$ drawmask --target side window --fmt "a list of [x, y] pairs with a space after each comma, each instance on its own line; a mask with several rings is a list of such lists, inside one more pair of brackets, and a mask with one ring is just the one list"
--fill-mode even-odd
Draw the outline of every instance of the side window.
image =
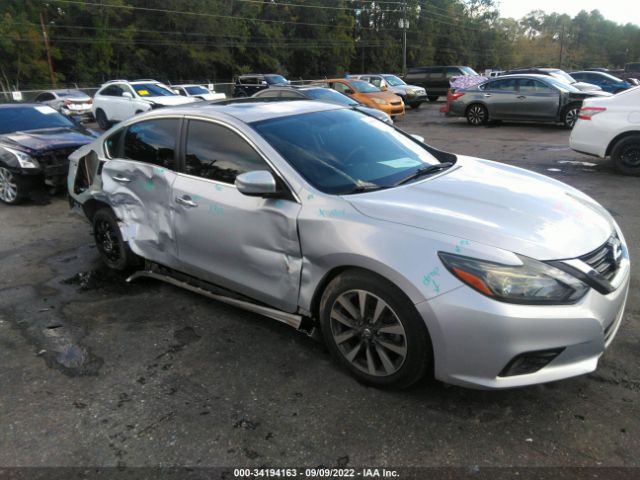
[[167, 169], [176, 170], [175, 153], [175, 149], [178, 119], [156, 119], [137, 123], [129, 126], [124, 137], [124, 158], [147, 163], [167, 168]]
[[120, 148], [121, 140], [123, 136], [124, 129], [120, 129], [105, 139], [104, 146], [107, 157], [112, 158], [118, 157], [120, 153]]
[[43, 102], [53, 100], [55, 99], [55, 96], [52, 94], [48, 92], [44, 92], [46, 93], [42, 93], [34, 100], [37, 102]]
[[459, 68], [449, 67], [446, 70], [446, 77], [449, 79], [453, 77], [463, 75]]
[[428, 74], [428, 78], [434, 80], [441, 80], [445, 72], [443, 68], [434, 68], [430, 70]]
[[381, 78], [379, 77], [371, 77], [368, 81], [375, 86], [380, 88], [381, 86]]
[[113, 96], [117, 97], [122, 96], [123, 90], [119, 85], [110, 85], [104, 89], [100, 92], [99, 93], [100, 95], [109, 96]]
[[184, 88], [178, 87], [180, 88], [174, 88], [174, 90], [176, 90], [179, 95], [183, 96], [187, 96], [187, 94]]
[[237, 175], [254, 170], [269, 170], [268, 166], [254, 149], [243, 139], [239, 135], [227, 128], [213, 123], [201, 121], [190, 121], [187, 133], [185, 164], [185, 173], [207, 179], [233, 184]]
[[350, 89], [347, 85], [340, 82], [335, 82], [333, 85], [333, 89], [341, 93], [346, 94], [346, 91]]
[[548, 93], [554, 91], [544, 83], [538, 80], [530, 79], [519, 79], [519, 89], [521, 93]]
[[485, 90], [500, 91], [516, 91], [516, 79], [500, 79], [502, 80], [496, 80], [488, 83]]

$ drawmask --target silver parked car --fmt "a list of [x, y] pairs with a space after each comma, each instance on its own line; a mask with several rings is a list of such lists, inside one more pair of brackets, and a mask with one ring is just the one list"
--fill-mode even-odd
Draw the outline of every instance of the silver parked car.
[[441, 381], [473, 387], [504, 388], [547, 382], [592, 372], [620, 326], [629, 285], [630, 261], [623, 234], [610, 214], [590, 197], [558, 181], [511, 166], [439, 151], [402, 131], [352, 109], [304, 99], [296, 102], [245, 102], [159, 109], [124, 121], [72, 155], [68, 183], [72, 201], [92, 223], [98, 250], [107, 266], [118, 269], [141, 268], [129, 278], [152, 277], [273, 318], [309, 332], [320, 331], [334, 357], [358, 379], [371, 385], [405, 387], [431, 371]]
[[391, 74], [365, 74], [363, 75], [350, 75], [350, 78], [359, 79], [370, 83], [383, 90], [387, 90], [401, 97], [406, 105], [414, 109], [419, 108], [421, 104], [428, 101], [427, 91], [422, 87], [407, 84], [401, 79], [395, 75]]
[[34, 100], [35, 103], [39, 103], [47, 105], [61, 113], [67, 116], [77, 116], [83, 119], [93, 120], [92, 107], [93, 99], [85, 93], [79, 90], [65, 89], [67, 90], [50, 90], [39, 93]]
[[585, 98], [611, 96], [610, 93], [599, 91], [580, 91], [572, 86], [545, 75], [525, 74], [527, 75], [516, 75], [500, 76], [467, 88], [456, 89], [450, 92], [447, 98], [447, 115], [466, 117], [469, 123], [475, 126], [483, 125], [490, 120], [508, 120], [558, 122], [569, 128], [573, 128], [578, 117], [578, 113]]

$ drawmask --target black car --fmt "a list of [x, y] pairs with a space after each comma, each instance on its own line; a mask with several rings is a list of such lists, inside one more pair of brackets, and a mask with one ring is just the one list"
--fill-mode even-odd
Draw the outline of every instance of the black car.
[[259, 91], [271, 87], [269, 86], [285, 85], [289, 85], [290, 83], [286, 78], [278, 74], [247, 74], [238, 76], [235, 80], [233, 93], [233, 97], [250, 97]]
[[24, 104], [0, 104], [0, 201], [9, 204], [16, 204], [36, 190], [41, 190], [46, 187], [58, 188], [65, 186], [68, 170], [68, 157], [73, 151], [95, 139], [97, 134], [74, 122], [46, 105]]
[[450, 86], [450, 80], [455, 77], [470, 75], [478, 75], [478, 73], [470, 67], [466, 66], [457, 66], [434, 66], [414, 67], [409, 69], [407, 74], [403, 79], [406, 83], [416, 85], [425, 88], [428, 94], [427, 97], [429, 101], [436, 101], [439, 96], [446, 96]]
[[348, 96], [329, 88], [318, 86], [284, 86], [280, 87], [274, 87], [255, 93], [252, 98], [268, 98], [278, 100], [297, 99], [316, 100], [354, 108], [378, 119], [386, 123], [393, 124], [391, 117], [384, 112], [380, 110], [368, 107], [355, 100]]

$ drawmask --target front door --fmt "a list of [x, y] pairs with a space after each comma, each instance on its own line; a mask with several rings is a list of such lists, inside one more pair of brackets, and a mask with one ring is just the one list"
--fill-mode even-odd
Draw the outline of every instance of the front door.
[[175, 224], [180, 262], [195, 275], [283, 310], [296, 312], [301, 270], [301, 253], [297, 230], [297, 216], [301, 206], [293, 200], [252, 197], [241, 194], [234, 185], [235, 177], [244, 172], [258, 170], [272, 170], [262, 157], [244, 137], [227, 126], [202, 120], [190, 120], [186, 126], [184, 164], [183, 173], [178, 175], [174, 184], [172, 204], [175, 211]]
[[518, 95], [516, 83], [516, 79], [499, 79], [487, 83], [483, 91], [482, 96], [488, 108], [490, 118], [497, 119], [511, 119], [516, 118], [523, 113], [519, 105]]
[[129, 126], [123, 131], [116, 131], [107, 141], [112, 158], [105, 163], [101, 175], [104, 190], [109, 202], [121, 223], [124, 236], [134, 253], [167, 266], [174, 266], [177, 255], [171, 208], [172, 186], [176, 178], [176, 143], [180, 118], [166, 118], [138, 122]]
[[560, 93], [555, 89], [549, 86], [545, 83], [536, 79], [518, 79], [519, 89], [517, 98], [521, 103], [521, 110], [527, 113], [528, 117], [541, 120], [555, 120], [558, 114], [560, 98]]

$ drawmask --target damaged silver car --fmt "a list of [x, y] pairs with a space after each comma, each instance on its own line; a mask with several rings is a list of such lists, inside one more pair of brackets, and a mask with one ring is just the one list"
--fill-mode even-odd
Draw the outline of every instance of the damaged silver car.
[[320, 332], [334, 357], [359, 380], [378, 387], [406, 387], [430, 372], [447, 383], [484, 388], [507, 388], [557, 380], [591, 372], [620, 327], [629, 286], [630, 260], [623, 235], [610, 213], [585, 194], [552, 179], [511, 166], [439, 151], [398, 129], [349, 108], [309, 101], [206, 104], [157, 110], [126, 120], [72, 155], [68, 183], [72, 203], [92, 222], [97, 247], [106, 265], [116, 269], [137, 269], [130, 280], [146, 275], [267, 316], [308, 332]]

